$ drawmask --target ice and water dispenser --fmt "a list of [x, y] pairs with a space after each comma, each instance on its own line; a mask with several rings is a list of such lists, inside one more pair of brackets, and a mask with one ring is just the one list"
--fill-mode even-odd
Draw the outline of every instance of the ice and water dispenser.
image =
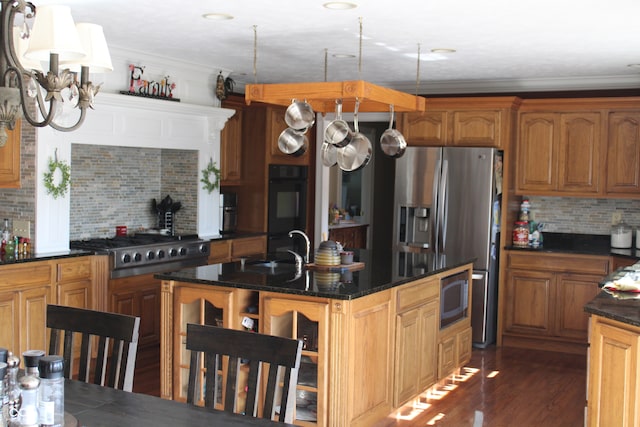
[[430, 231], [429, 222], [430, 212], [430, 208], [426, 207], [420, 207], [400, 206], [397, 236], [397, 243], [402, 246], [406, 246], [416, 248], [429, 249]]

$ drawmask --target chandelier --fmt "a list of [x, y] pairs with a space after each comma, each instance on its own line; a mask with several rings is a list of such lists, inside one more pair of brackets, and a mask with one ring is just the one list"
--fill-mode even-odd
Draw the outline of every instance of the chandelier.
[[[17, 120], [23, 117], [34, 127], [50, 126], [58, 131], [71, 131], [77, 129], [84, 121], [87, 108], [93, 108], [93, 100], [99, 89], [99, 85], [95, 86], [89, 81], [89, 66], [93, 72], [107, 72], [113, 69], [108, 49], [101, 26], [87, 23], [75, 25], [68, 6], [48, 5], [36, 8], [32, 3], [22, 0], [1, 0], [0, 23], [0, 146], [4, 145], [8, 138], [6, 131], [14, 128]], [[64, 125], [55, 123], [56, 116], [67, 101], [79, 110], [74, 124]], [[27, 102], [32, 97], [37, 107], [35, 117], [29, 110]], [[48, 63], [46, 75], [42, 65]], [[28, 24], [33, 20], [32, 29]]]

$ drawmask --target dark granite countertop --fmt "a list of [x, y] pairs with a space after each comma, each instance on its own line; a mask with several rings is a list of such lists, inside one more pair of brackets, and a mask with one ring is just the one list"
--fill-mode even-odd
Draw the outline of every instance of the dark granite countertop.
[[508, 246], [504, 249], [519, 251], [565, 253], [606, 256], [623, 256], [640, 259], [640, 251], [634, 248], [628, 249], [617, 249], [610, 246], [611, 239], [609, 235], [573, 234], [575, 233], [553, 233], [547, 232], [543, 234], [543, 245], [537, 248], [531, 247], [524, 247]]
[[214, 242], [217, 241], [243, 238], [259, 236], [264, 236], [267, 234], [263, 232], [245, 232], [239, 231], [232, 233], [227, 233], [217, 236], [210, 238], [210, 241]]
[[588, 313], [619, 321], [631, 325], [640, 327], [640, 299], [623, 299], [617, 298], [603, 290], [599, 295], [587, 304], [583, 309]]
[[240, 261], [184, 269], [176, 272], [160, 273], [153, 276], [159, 279], [179, 281], [200, 284], [267, 291], [345, 300], [354, 299], [448, 270], [474, 261], [472, 260], [457, 260], [431, 259], [433, 268], [428, 271], [406, 277], [393, 275], [389, 266], [382, 266], [377, 262], [373, 262], [371, 252], [366, 250], [354, 250], [354, 260], [365, 262], [364, 269], [354, 271], [344, 270], [332, 272], [305, 270], [300, 274], [296, 274], [295, 265], [289, 260], [278, 263], [275, 268], [254, 264], [255, 260], [247, 260], [243, 268]]
[[0, 266], [18, 264], [38, 261], [42, 261], [58, 259], [93, 255], [95, 252], [83, 250], [71, 250], [54, 253], [21, 255], [17, 257], [2, 255], [0, 258]]

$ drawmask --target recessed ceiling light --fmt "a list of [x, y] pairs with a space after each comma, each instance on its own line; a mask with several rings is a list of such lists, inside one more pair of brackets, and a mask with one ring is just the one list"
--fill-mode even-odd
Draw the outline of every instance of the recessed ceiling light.
[[323, 4], [323, 8], [324, 7], [328, 9], [339, 10], [344, 10], [353, 9], [357, 7], [357, 4], [349, 2], [346, 2], [336, 1], [334, 2], [328, 2]]
[[431, 49], [432, 54], [433, 53], [455, 53], [456, 51], [455, 49], [449, 48], [435, 48]]
[[234, 18], [232, 15], [221, 13], [208, 13], [201, 16], [206, 19], [223, 21], [221, 20], [230, 20]]

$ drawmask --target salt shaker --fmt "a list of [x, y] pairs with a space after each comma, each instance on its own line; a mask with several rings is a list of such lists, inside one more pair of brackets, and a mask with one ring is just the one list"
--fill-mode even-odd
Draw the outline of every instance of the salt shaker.
[[41, 427], [64, 427], [64, 361], [63, 356], [51, 355], [40, 358], [39, 363], [39, 367], [41, 386], [39, 404], [39, 410], [40, 418], [39, 422]]
[[19, 383], [22, 399], [19, 411], [18, 420], [18, 426], [23, 427], [38, 427], [38, 390], [40, 383], [40, 379], [32, 375], [25, 375], [20, 378]]

